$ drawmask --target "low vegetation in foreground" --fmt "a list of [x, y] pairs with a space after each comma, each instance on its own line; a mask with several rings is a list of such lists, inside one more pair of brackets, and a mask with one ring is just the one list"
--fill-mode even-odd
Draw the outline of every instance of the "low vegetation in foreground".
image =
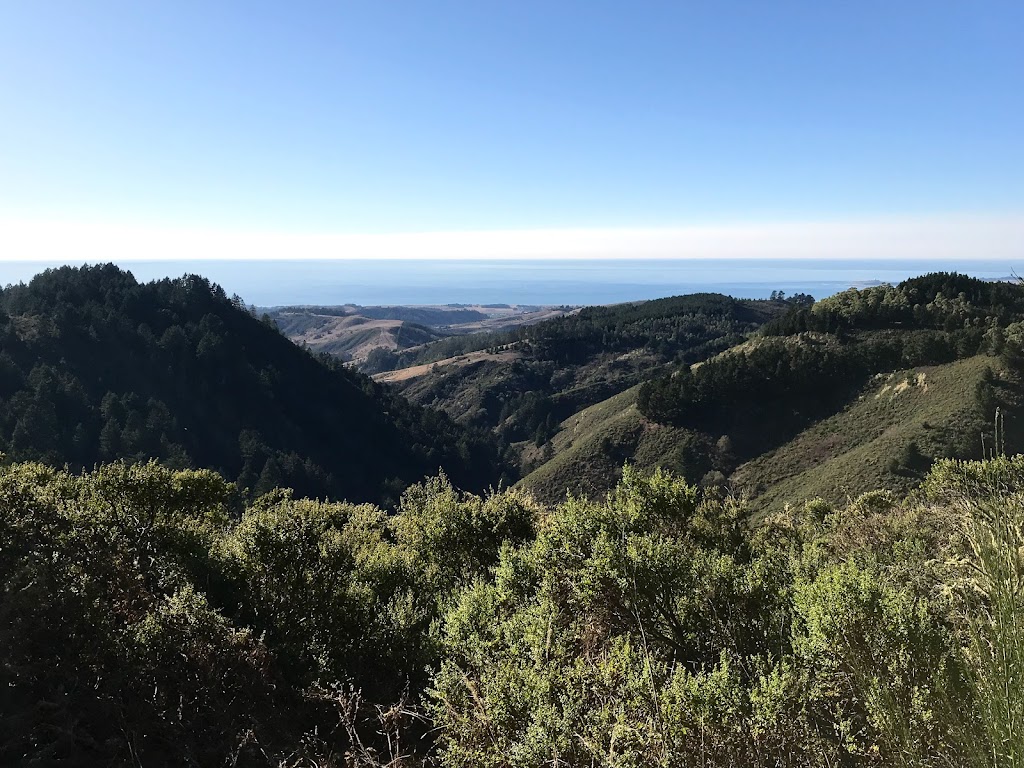
[[494, 766], [1024, 766], [1024, 495], [1024, 456], [972, 462], [939, 461], [912, 494], [869, 493], [848, 504], [796, 503], [752, 526], [753, 508], [658, 471], [646, 476], [630, 468], [607, 497], [543, 506], [519, 490], [505, 490], [481, 497], [458, 492], [443, 475], [406, 490], [394, 515], [372, 505], [299, 500], [278, 489], [245, 504], [235, 486], [212, 472], [112, 463], [81, 475], [24, 462], [0, 470], [0, 763], [55, 765]]

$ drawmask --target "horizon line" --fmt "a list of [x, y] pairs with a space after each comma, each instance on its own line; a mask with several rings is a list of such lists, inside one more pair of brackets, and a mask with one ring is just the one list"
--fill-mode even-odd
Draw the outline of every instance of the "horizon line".
[[1024, 258], [1024, 213], [994, 214], [950, 214], [883, 216], [837, 219], [744, 222], [657, 227], [567, 227], [380, 233], [345, 233], [258, 231], [62, 220], [0, 218], [0, 261], [58, 263], [201, 261], [479, 260], [684, 260], [693, 259], [892, 260], [1008, 260]]

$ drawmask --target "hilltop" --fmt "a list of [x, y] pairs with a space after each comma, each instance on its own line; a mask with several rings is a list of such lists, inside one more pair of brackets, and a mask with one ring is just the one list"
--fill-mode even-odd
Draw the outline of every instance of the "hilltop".
[[239, 298], [228, 298], [221, 288], [195, 275], [143, 284], [112, 265], [46, 271], [26, 285], [10, 286], [0, 294], [0, 448], [9, 458], [82, 468], [118, 458], [138, 460], [157, 458], [171, 466], [211, 468], [257, 493], [285, 484], [309, 496], [394, 501], [403, 487], [442, 467], [465, 488], [483, 488], [498, 481], [501, 472], [493, 439], [456, 425], [444, 415], [417, 407], [329, 358], [316, 356], [289, 342], [268, 319], [254, 317]]
[[[697, 365], [682, 365], [562, 421], [537, 467], [520, 482], [546, 500], [559, 499], [566, 492], [602, 493], [611, 487], [623, 460], [648, 468], [665, 467], [694, 481], [722, 485], [756, 500], [762, 513], [777, 508], [786, 498], [818, 496], [838, 502], [873, 488], [904, 490], [916, 483], [933, 460], [944, 457], [979, 458], [985, 434], [992, 450], [993, 413], [998, 405], [1011, 426], [1022, 399], [1019, 392], [1024, 291], [1020, 286], [939, 273], [892, 286], [854, 289], [772, 320], [745, 341]], [[1016, 428], [1006, 430], [1013, 449], [1019, 446]]]

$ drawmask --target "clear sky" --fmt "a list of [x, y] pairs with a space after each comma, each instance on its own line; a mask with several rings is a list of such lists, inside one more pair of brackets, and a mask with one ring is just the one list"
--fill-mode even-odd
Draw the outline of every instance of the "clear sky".
[[[684, 232], [686, 243], [718, 231], [757, 240], [766, 228], [861, 227], [865, 236], [883, 237], [905, 221], [904, 240], [934, 222], [931, 238], [946, 241], [951, 221], [965, 244], [988, 231], [1001, 233], [985, 256], [1020, 254], [1024, 223], [1024, 5], [1016, 0], [606, 2], [401, 0], [281, 2], [0, 0], [0, 258], [53, 258], [70, 243], [138, 253], [149, 239], [178, 240], [193, 255], [244, 256], [245, 242], [279, 243], [262, 255], [418, 255], [418, 243], [398, 238], [360, 252], [358, 234], [472, 232], [494, 244], [510, 229], [537, 239], [556, 229], [570, 251], [582, 247], [572, 232]], [[753, 244], [735, 255], [760, 254]]]

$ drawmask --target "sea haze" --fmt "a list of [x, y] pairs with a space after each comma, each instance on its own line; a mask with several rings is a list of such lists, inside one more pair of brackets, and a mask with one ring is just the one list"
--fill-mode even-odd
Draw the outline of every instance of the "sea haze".
[[[810, 294], [818, 299], [848, 288], [902, 280], [928, 272], [957, 271], [983, 278], [1004, 278], [1016, 273], [1018, 265], [1011, 261], [976, 260], [955, 262], [936, 260], [681, 259], [428, 260], [237, 260], [125, 261], [118, 264], [143, 281], [197, 272], [222, 285], [229, 294], [239, 294], [246, 302], [262, 306], [355, 304], [370, 305], [391, 304], [414, 305], [464, 303], [493, 303], [559, 305], [607, 304], [698, 292], [717, 292], [744, 298], [767, 298], [774, 290]], [[21, 283], [54, 263], [0, 261], [0, 284]]]

